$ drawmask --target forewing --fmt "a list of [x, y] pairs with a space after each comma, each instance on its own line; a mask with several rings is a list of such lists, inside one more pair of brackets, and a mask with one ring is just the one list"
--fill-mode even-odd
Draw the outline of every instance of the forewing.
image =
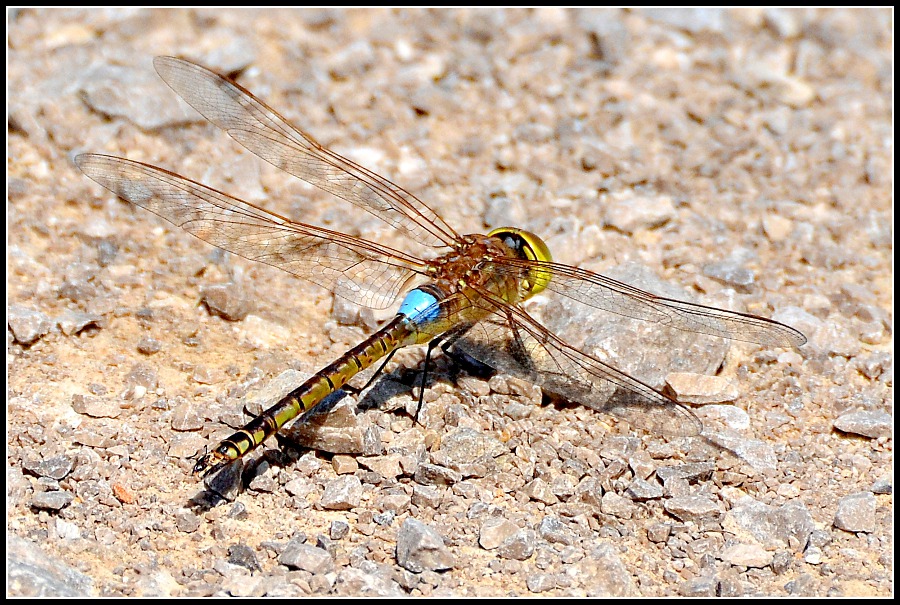
[[510, 274], [520, 277], [533, 271], [550, 276], [546, 289], [583, 304], [612, 313], [685, 331], [742, 341], [788, 348], [802, 346], [806, 341], [805, 336], [793, 328], [766, 318], [654, 295], [621, 282], [587, 270], [557, 263], [549, 263], [508, 258], [499, 258], [482, 264], [481, 270], [499, 274]]
[[234, 139], [259, 157], [301, 179], [365, 210], [392, 226], [405, 232], [415, 241], [427, 246], [451, 245], [458, 236], [436, 213], [410, 193], [382, 177], [323, 147], [309, 135], [294, 126], [243, 87], [205, 68], [184, 60], [172, 57], [155, 57], [154, 65], [161, 78], [189, 104], [211, 122], [225, 131]]
[[340, 233], [293, 221], [160, 168], [117, 157], [95, 154], [84, 154], [76, 157], [75, 162], [84, 174], [125, 200], [152, 212], [210, 244], [248, 259], [274, 266], [333, 291], [337, 295], [377, 310], [391, 305], [411, 276], [425, 267], [416, 259], [391, 248]]
[[690, 410], [636, 379], [562, 341], [519, 307], [492, 300], [496, 313], [474, 324], [452, 347], [498, 370], [541, 386], [545, 390], [588, 407], [623, 418], [632, 425], [655, 434], [674, 436], [692, 436], [701, 433], [702, 424]]

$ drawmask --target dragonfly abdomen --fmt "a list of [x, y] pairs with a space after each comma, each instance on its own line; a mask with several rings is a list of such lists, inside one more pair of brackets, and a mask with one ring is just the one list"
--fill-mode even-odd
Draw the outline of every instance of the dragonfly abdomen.
[[415, 342], [416, 332], [413, 324], [407, 316], [399, 313], [394, 319], [361, 343], [321, 370], [242, 428], [218, 444], [213, 451], [200, 458], [193, 468], [193, 472], [205, 475], [241, 457], [257, 447], [291, 421], [303, 415], [328, 396], [345, 385], [357, 374], [396, 349]]

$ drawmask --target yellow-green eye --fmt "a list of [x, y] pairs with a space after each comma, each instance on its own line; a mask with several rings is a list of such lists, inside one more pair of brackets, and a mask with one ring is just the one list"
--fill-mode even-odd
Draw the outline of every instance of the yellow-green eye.
[[[548, 263], [552, 263], [553, 259], [548, 247], [540, 237], [533, 233], [521, 229], [509, 227], [502, 227], [490, 231], [488, 235], [499, 239], [522, 259]], [[532, 268], [526, 278], [530, 285], [529, 297], [545, 289], [549, 283], [552, 275], [549, 269]]]

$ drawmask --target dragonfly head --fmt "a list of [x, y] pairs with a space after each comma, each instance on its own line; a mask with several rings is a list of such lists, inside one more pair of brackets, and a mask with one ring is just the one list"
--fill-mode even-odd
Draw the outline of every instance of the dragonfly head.
[[[487, 236], [496, 238], [513, 251], [514, 256], [524, 260], [535, 261], [542, 263], [552, 263], [552, 256], [545, 242], [535, 234], [521, 229], [510, 227], [503, 227], [491, 230]], [[524, 279], [528, 297], [538, 294], [546, 288], [551, 278], [550, 268], [532, 267]]]

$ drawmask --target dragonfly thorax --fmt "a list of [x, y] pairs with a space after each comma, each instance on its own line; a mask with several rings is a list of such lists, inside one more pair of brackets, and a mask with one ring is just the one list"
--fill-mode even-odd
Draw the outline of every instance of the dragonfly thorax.
[[551, 274], [548, 264], [553, 259], [546, 245], [538, 236], [519, 228], [496, 229], [487, 235], [475, 234], [460, 237], [452, 251], [428, 262], [432, 282], [408, 292], [397, 313], [407, 316], [414, 324], [439, 322], [450, 316], [469, 322], [477, 321], [504, 303], [513, 304], [526, 300], [547, 287]]

